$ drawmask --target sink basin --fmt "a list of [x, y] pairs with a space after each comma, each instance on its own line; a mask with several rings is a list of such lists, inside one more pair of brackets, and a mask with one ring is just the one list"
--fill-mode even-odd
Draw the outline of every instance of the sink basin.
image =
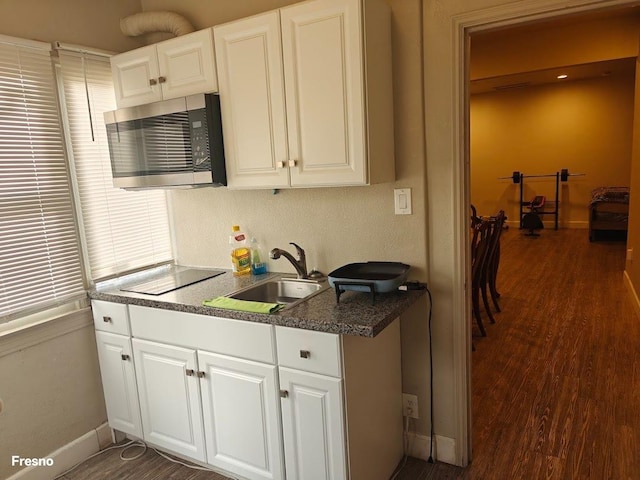
[[301, 302], [318, 293], [328, 288], [327, 282], [317, 282], [305, 280], [289, 279], [277, 279], [267, 281], [227, 295], [231, 298], [242, 300], [270, 303], [278, 303], [285, 304], [289, 307]]

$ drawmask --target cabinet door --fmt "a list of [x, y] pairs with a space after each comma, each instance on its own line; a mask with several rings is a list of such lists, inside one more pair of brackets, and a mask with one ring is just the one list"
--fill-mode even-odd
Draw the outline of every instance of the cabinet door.
[[276, 366], [205, 352], [197, 352], [200, 369], [204, 374], [201, 380], [204, 420], [208, 463], [248, 479], [257, 480], [284, 478], [282, 446], [279, 422], [279, 413]]
[[345, 434], [343, 414], [342, 380], [336, 378], [280, 367], [280, 389], [285, 392], [281, 402], [287, 480], [338, 480], [347, 478], [345, 450]]
[[151, 45], [110, 57], [117, 106], [120, 108], [154, 102], [162, 99], [161, 87], [158, 83], [159, 72], [155, 45]]
[[219, 87], [222, 113], [228, 186], [232, 188], [267, 187], [272, 188], [288, 186], [288, 162], [280, 29], [278, 11], [260, 15], [214, 28], [215, 47], [218, 64]]
[[214, 55], [212, 33], [211, 29], [205, 29], [190, 34], [174, 38], [157, 44], [157, 54], [160, 74], [158, 80], [162, 88], [163, 99], [168, 99], [200, 93], [217, 91], [217, 80]]
[[202, 427], [202, 419], [196, 355], [194, 350], [141, 340], [133, 339], [133, 346], [144, 435], [144, 439], [156, 445], [197, 460], [205, 461], [204, 438]]
[[142, 428], [131, 345], [130, 337], [97, 331], [96, 335], [97, 347], [109, 426], [115, 429], [142, 439]]
[[365, 109], [363, 70], [363, 55], [360, 0], [318, 0], [294, 5], [281, 10], [283, 52], [286, 98], [289, 156], [296, 164], [290, 171], [292, 186], [324, 185], [361, 185], [367, 183]]

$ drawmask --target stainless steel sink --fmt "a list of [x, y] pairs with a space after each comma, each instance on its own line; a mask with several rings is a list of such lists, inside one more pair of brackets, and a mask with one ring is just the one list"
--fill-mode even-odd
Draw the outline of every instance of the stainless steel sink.
[[270, 303], [278, 303], [285, 304], [287, 309], [297, 304], [327, 289], [329, 286], [327, 282], [318, 282], [314, 281], [284, 278], [279, 278], [266, 281], [227, 295], [231, 298], [242, 300]]

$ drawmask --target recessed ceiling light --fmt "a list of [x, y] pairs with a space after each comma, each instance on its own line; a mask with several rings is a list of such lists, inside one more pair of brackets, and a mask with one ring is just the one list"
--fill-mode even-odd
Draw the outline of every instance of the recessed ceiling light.
[[565, 79], [569, 76], [566, 74], [560, 74], [562, 75], [558, 75], [557, 78], [558, 79]]

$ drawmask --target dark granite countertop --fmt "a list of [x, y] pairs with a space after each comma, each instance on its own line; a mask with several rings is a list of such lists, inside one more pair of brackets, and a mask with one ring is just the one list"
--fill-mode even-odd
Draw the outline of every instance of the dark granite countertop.
[[230, 293], [267, 279], [289, 275], [269, 273], [258, 276], [247, 275], [235, 277], [229, 269], [224, 274], [160, 295], [149, 295], [123, 291], [119, 289], [136, 282], [129, 279], [108, 282], [98, 286], [89, 293], [90, 298], [98, 300], [227, 318], [334, 333], [370, 337], [374, 337], [406, 310], [424, 294], [425, 290], [383, 293], [377, 294], [375, 304], [371, 305], [371, 296], [366, 293], [349, 291], [342, 294], [337, 305], [335, 291], [330, 288], [294, 306], [269, 315], [229, 310], [202, 306], [204, 300], [226, 295]]

